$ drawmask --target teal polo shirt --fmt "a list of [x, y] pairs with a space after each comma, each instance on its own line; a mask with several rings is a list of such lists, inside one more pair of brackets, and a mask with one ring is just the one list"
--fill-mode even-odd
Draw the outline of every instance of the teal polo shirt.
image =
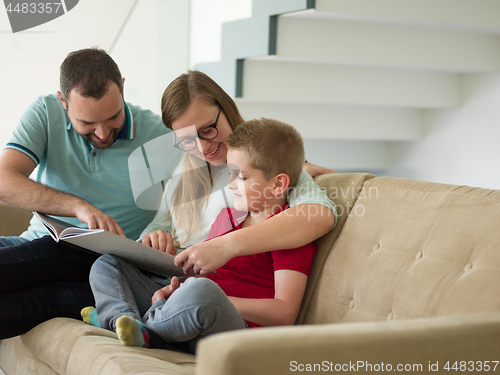
[[[83, 198], [116, 220], [129, 238], [135, 240], [154, 217], [155, 211], [141, 209], [136, 205], [132, 191], [128, 167], [128, 158], [131, 153], [145, 143], [171, 131], [163, 125], [161, 117], [148, 110], [126, 103], [125, 108], [126, 117], [125, 124], [116, 141], [109, 148], [103, 149], [95, 148], [75, 132], [72, 127], [60, 100], [56, 94], [39, 97], [25, 112], [5, 148], [14, 149], [25, 154], [33, 160], [37, 166], [36, 173], [36, 181], [55, 189]], [[35, 218], [31, 221], [29, 229], [20, 236], [30, 240], [49, 234]], [[60, 217], [58, 218], [80, 227], [87, 227], [76, 218]]]

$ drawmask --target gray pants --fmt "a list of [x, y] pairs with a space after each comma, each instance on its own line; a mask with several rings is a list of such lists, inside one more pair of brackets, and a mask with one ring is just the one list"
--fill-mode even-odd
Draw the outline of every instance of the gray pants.
[[99, 324], [104, 328], [115, 331], [116, 321], [119, 317], [124, 315], [143, 322], [148, 331], [157, 335], [166, 342], [188, 342], [190, 348], [194, 348], [198, 340], [211, 334], [233, 330], [246, 328], [247, 326], [241, 315], [217, 284], [206, 278], [188, 278], [167, 300], [161, 299], [151, 306], [151, 298], [156, 290], [161, 289], [163, 286], [153, 281], [139, 271], [136, 267], [125, 261], [108, 254], [100, 257], [92, 267], [90, 275], [90, 282], [95, 299]]

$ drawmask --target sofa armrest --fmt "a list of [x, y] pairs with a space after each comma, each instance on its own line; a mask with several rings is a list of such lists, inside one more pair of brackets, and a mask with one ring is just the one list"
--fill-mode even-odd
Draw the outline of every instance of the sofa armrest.
[[329, 372], [348, 372], [353, 371], [369, 373], [379, 371], [401, 371], [427, 372], [437, 369], [436, 373], [451, 373], [445, 369], [447, 362], [451, 372], [455, 372], [451, 367], [464, 365], [477, 367], [489, 365], [492, 369], [496, 365], [496, 372], [500, 370], [500, 313], [488, 313], [383, 322], [372, 322], [263, 328], [230, 332], [212, 336], [200, 341], [197, 351], [196, 375], [251, 374], [280, 374], [294, 372], [324, 371]]
[[31, 212], [25, 211], [8, 205], [0, 201], [0, 236], [18, 236], [28, 228], [32, 216], [33, 216]]

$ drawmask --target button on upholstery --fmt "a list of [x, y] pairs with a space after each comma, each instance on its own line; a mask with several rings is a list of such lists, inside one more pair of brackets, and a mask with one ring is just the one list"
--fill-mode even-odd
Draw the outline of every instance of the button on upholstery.
[[423, 254], [421, 251], [416, 254], [416, 258], [417, 260], [421, 258], [423, 255]]
[[354, 308], [355, 304], [355, 301], [353, 300], [352, 299], [349, 305], [349, 306], [351, 309]]
[[387, 321], [389, 321], [393, 320], [393, 314], [394, 313], [390, 312], [387, 317]]
[[472, 268], [472, 264], [470, 263], [466, 265], [464, 269], [465, 272], [467, 272], [471, 270]]
[[380, 249], [380, 244], [376, 244], [373, 248], [373, 251], [376, 251]]

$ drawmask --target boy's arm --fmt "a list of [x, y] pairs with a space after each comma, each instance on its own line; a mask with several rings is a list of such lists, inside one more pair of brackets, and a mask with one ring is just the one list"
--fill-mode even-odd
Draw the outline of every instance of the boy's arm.
[[304, 273], [291, 270], [278, 270], [274, 272], [275, 284], [275, 295], [274, 299], [251, 299], [232, 297], [228, 297], [231, 301], [240, 312], [244, 320], [263, 326], [293, 325], [297, 317], [305, 289], [308, 277]]

